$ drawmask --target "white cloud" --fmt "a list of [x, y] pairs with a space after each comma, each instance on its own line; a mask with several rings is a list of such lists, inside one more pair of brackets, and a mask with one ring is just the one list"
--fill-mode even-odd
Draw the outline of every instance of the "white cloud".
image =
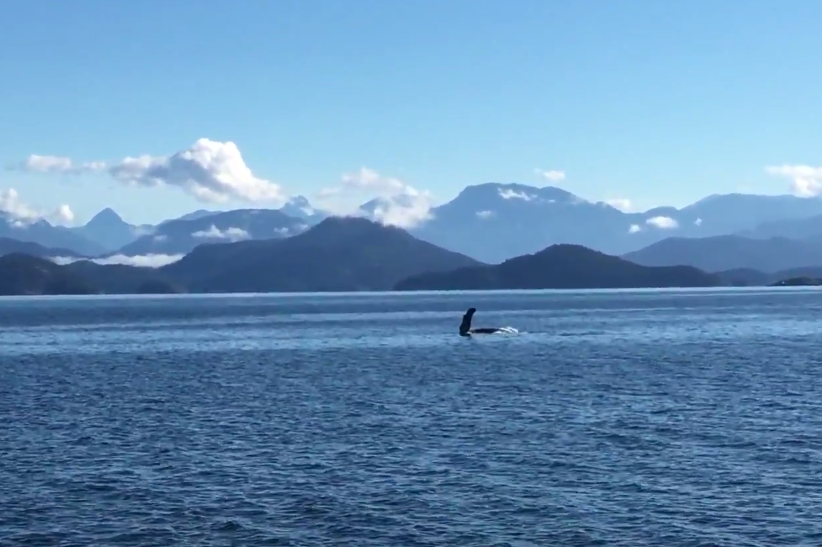
[[5, 213], [10, 217], [16, 227], [22, 227], [33, 222], [40, 220], [46, 220], [53, 224], [62, 225], [69, 225], [74, 219], [74, 214], [70, 207], [65, 204], [61, 205], [52, 212], [46, 212], [35, 209], [20, 200], [19, 195], [15, 189], [11, 188], [5, 191], [0, 189], [0, 212]]
[[676, 220], [669, 217], [661, 216], [657, 216], [645, 220], [646, 224], [662, 229], [674, 229], [678, 227], [678, 223]]
[[347, 173], [342, 176], [342, 182], [344, 186], [357, 189], [361, 189], [379, 194], [386, 194], [391, 195], [403, 192], [406, 188], [406, 184], [396, 178], [382, 176], [374, 170], [364, 167], [354, 173]]
[[368, 214], [357, 209], [357, 204], [376, 195], [370, 215], [375, 221], [403, 228], [411, 228], [431, 218], [432, 196], [426, 191], [421, 191], [399, 179], [381, 175], [373, 169], [362, 167], [357, 172], [343, 174], [340, 185], [322, 189], [317, 193], [316, 198], [322, 202], [321, 207], [335, 214], [361, 216]]
[[74, 220], [75, 216], [69, 205], [65, 204], [61, 204], [49, 217], [52, 221], [58, 224], [71, 224]]
[[167, 156], [150, 156], [128, 157], [108, 169], [111, 176], [120, 182], [148, 187], [163, 186], [177, 186], [203, 202], [223, 202], [233, 198], [251, 202], [262, 202], [267, 201], [281, 205], [286, 199], [283, 189], [277, 184], [255, 176], [245, 162], [236, 144], [232, 142], [222, 142], [201, 138], [189, 148]]
[[694, 222], [695, 225], [697, 226], [701, 226], [702, 222], [703, 222], [701, 218], [697, 218]]
[[636, 224], [632, 224], [629, 228], [628, 232], [631, 234], [637, 233], [641, 231], [642, 229], [640, 225]]
[[822, 192], [822, 167], [813, 167], [802, 165], [784, 165], [778, 166], [767, 167], [766, 170], [769, 174], [792, 179], [790, 185], [790, 189], [796, 196], [806, 197], [819, 196]]
[[632, 204], [629, 199], [621, 198], [606, 200], [605, 203], [623, 212], [628, 212], [632, 210]]
[[536, 175], [550, 182], [558, 182], [563, 180], [567, 177], [563, 171], [553, 170], [544, 170], [537, 168], [534, 171]]
[[193, 232], [191, 237], [207, 239], [225, 239], [231, 241], [236, 241], [250, 238], [249, 233], [244, 229], [236, 227], [230, 227], [224, 230], [220, 230], [213, 223], [208, 230], [204, 230]]
[[184, 254], [166, 255], [168, 254], [153, 254], [134, 256], [128, 256], [119, 254], [103, 258], [85, 259], [80, 259], [73, 257], [50, 257], [49, 259], [54, 262], [62, 265], [67, 264], [81, 260], [87, 260], [102, 265], [125, 265], [154, 268], [158, 268], [177, 261], [183, 258]]
[[504, 199], [520, 199], [525, 201], [529, 201], [537, 197], [523, 192], [518, 192], [514, 190], [510, 189], [504, 189], [500, 188], [497, 193]]
[[75, 164], [70, 158], [66, 157], [53, 156], [32, 154], [23, 161], [16, 165], [9, 166], [8, 169], [15, 170], [20, 170], [29, 172], [44, 173], [81, 174], [81, 173], [96, 172], [104, 170], [106, 166], [104, 162], [96, 161], [79, 164]]
[[482, 211], [477, 211], [476, 214], [477, 217], [484, 220], [489, 219], [497, 215], [496, 214], [495, 212], [490, 210], [484, 210]]
[[[152, 235], [156, 230], [156, 226], [146, 225], [133, 226], [132, 231], [136, 237], [140, 237], [148, 235]], [[161, 237], [160, 235], [155, 237]]]

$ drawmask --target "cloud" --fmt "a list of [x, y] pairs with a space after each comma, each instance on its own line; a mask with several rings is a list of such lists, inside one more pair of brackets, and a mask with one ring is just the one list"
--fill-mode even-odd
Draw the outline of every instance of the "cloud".
[[245, 162], [236, 144], [230, 141], [224, 142], [201, 138], [190, 147], [165, 156], [149, 156], [127, 157], [120, 161], [109, 164], [100, 160], [79, 164], [67, 157], [32, 155], [22, 162], [8, 168], [43, 173], [64, 173], [75, 174], [106, 171], [112, 178], [121, 183], [145, 187], [176, 186], [203, 202], [220, 203], [233, 198], [248, 202], [269, 202], [281, 206], [286, 200], [286, 195], [279, 185], [254, 175]]
[[96, 161], [79, 164], [75, 164], [70, 158], [66, 157], [53, 156], [33, 154], [18, 164], [7, 166], [7, 170], [19, 170], [28, 172], [45, 173], [78, 174], [103, 171], [106, 167], [105, 162]]
[[701, 226], [702, 222], [703, 222], [701, 218], [697, 218], [694, 222], [695, 225], [697, 226]]
[[487, 219], [493, 218], [497, 214], [493, 211], [489, 210], [485, 210], [481, 211], [477, 211], [476, 214], [477, 217], [484, 220]]
[[819, 196], [822, 192], [822, 167], [813, 167], [802, 165], [783, 165], [767, 167], [766, 170], [769, 174], [791, 179], [790, 190], [796, 195], [802, 197], [808, 197]]
[[545, 180], [551, 182], [558, 182], [564, 180], [566, 177], [565, 172], [556, 170], [544, 170], [537, 168], [534, 171], [536, 175]]
[[657, 216], [645, 220], [646, 224], [662, 229], [674, 229], [678, 227], [678, 223], [676, 220], [669, 217], [661, 216]]
[[119, 182], [146, 187], [177, 186], [203, 202], [224, 202], [232, 198], [250, 202], [272, 202], [280, 205], [286, 201], [285, 193], [279, 185], [255, 176], [245, 162], [236, 144], [232, 142], [222, 142], [201, 138], [189, 148], [167, 156], [150, 156], [128, 157], [108, 169], [110, 175]]
[[[360, 216], [369, 216], [378, 222], [403, 228], [411, 228], [431, 218], [432, 196], [426, 191], [421, 191], [399, 179], [382, 175], [370, 168], [362, 167], [356, 172], [343, 174], [339, 185], [322, 189], [315, 196], [322, 203], [321, 207], [336, 214]], [[349, 202], [375, 196], [368, 204], [368, 211], [356, 210], [356, 206], [351, 207]]]
[[529, 201], [537, 197], [523, 192], [518, 192], [514, 190], [510, 189], [504, 189], [500, 188], [497, 193], [504, 199], [520, 199], [525, 201]]
[[39, 220], [46, 220], [53, 224], [64, 225], [70, 224], [74, 219], [74, 213], [68, 205], [62, 204], [58, 208], [51, 212], [46, 212], [35, 209], [20, 200], [19, 195], [15, 189], [11, 188], [5, 191], [0, 188], [0, 212], [5, 213], [13, 222], [15, 226], [21, 227]]
[[[663, 216], [657, 216], [645, 220], [645, 224], [661, 229], [673, 229], [678, 228], [679, 224], [675, 219]], [[644, 228], [638, 224], [631, 224], [627, 233], [633, 234], [641, 232]], [[697, 219], [696, 225], [701, 224], [701, 219]]]
[[75, 257], [50, 257], [49, 260], [62, 265], [72, 263], [81, 260], [87, 260], [102, 265], [125, 265], [154, 268], [158, 268], [177, 261], [183, 258], [184, 254], [166, 255], [168, 254], [152, 254], [133, 256], [128, 256], [119, 254], [103, 258], [83, 259], [79, 259]]
[[631, 211], [632, 207], [632, 203], [629, 199], [621, 198], [606, 200], [605, 203], [623, 212], [627, 212]]
[[236, 241], [250, 238], [249, 233], [244, 229], [236, 227], [230, 227], [224, 230], [221, 230], [211, 223], [210, 229], [198, 231], [192, 233], [192, 237], [208, 239], [224, 239], [232, 241]]
[[342, 176], [342, 185], [352, 188], [365, 190], [381, 194], [386, 193], [390, 195], [401, 193], [406, 189], [407, 185], [396, 178], [382, 176], [374, 170], [362, 166], [360, 170], [354, 173], [347, 173]]

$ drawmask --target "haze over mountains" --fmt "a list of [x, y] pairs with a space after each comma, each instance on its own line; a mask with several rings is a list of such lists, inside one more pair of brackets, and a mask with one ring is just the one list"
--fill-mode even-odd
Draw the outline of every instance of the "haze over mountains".
[[[689, 265], [711, 272], [740, 268], [774, 271], [822, 264], [822, 252], [817, 250], [822, 239], [822, 200], [788, 195], [771, 196], [740, 194], [712, 195], [683, 208], [659, 207], [643, 212], [627, 212], [605, 202], [591, 202], [555, 186], [538, 187], [512, 183], [485, 183], [467, 187], [452, 200], [429, 211], [427, 218], [405, 229], [418, 239], [487, 264], [497, 264], [514, 257], [534, 253], [556, 244], [580, 245], [611, 255], [622, 256], [642, 265], [655, 266]], [[178, 259], [202, 244], [290, 238], [308, 230], [331, 214], [314, 208], [305, 197], [298, 196], [279, 209], [199, 210], [154, 226], [126, 224], [112, 209], [103, 210], [84, 226], [69, 228], [54, 226], [43, 220], [24, 224], [6, 215], [0, 216], [0, 237], [35, 243], [52, 250], [63, 259], [80, 256], [105, 258], [162, 255]], [[380, 200], [365, 202], [356, 214], [374, 220], [379, 218]], [[0, 242], [0, 254], [20, 251]], [[42, 249], [35, 254], [45, 256]]]

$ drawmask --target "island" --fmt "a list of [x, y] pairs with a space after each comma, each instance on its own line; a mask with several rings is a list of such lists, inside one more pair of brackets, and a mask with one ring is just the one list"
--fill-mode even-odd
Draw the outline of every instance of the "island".
[[773, 287], [796, 286], [822, 286], [822, 279], [818, 278], [804, 277], [795, 277], [793, 278], [783, 279], [770, 284], [769, 286]]

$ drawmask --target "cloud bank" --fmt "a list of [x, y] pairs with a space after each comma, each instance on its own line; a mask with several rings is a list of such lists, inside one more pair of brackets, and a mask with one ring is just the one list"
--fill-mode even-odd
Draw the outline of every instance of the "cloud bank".
[[[655, 216], [645, 220], [645, 224], [654, 228], [666, 230], [675, 229], [679, 227], [679, 223], [673, 218], [664, 216]], [[631, 224], [628, 229], [628, 233], [633, 234], [641, 232], [644, 228], [639, 224]], [[697, 225], [701, 225], [701, 219], [698, 219]]]
[[[279, 207], [287, 203], [291, 196], [278, 184], [255, 175], [245, 161], [237, 145], [232, 141], [222, 142], [202, 137], [188, 148], [163, 156], [142, 155], [124, 158], [115, 162], [97, 161], [78, 163], [68, 157], [50, 156], [33, 154], [12, 168], [30, 172], [75, 174], [88, 173], [102, 173], [125, 185], [148, 188], [163, 187], [176, 187], [203, 202], [219, 203], [234, 199], [242, 201]], [[376, 197], [368, 216], [382, 223], [408, 228], [430, 218], [430, 211], [433, 205], [430, 194], [414, 187], [397, 178], [382, 175], [373, 169], [362, 167], [357, 171], [343, 174], [338, 185], [322, 189], [317, 195], [317, 199], [325, 209], [335, 214], [354, 215], [364, 214], [356, 208], [367, 199]], [[202, 237], [226, 238], [215, 233], [198, 235]]]
[[69, 225], [74, 219], [74, 213], [68, 205], [64, 204], [51, 212], [38, 210], [21, 201], [19, 194], [13, 187], [6, 190], [0, 189], [0, 214], [5, 214], [11, 221], [14, 226], [21, 227], [40, 220], [46, 220], [53, 224], [62, 225]]
[[[433, 203], [431, 196], [427, 191], [421, 191], [397, 178], [385, 176], [370, 168], [361, 167], [357, 172], [343, 174], [339, 185], [322, 189], [316, 196], [322, 207], [336, 214], [348, 215], [369, 216], [378, 222], [403, 228], [410, 228], [431, 218]], [[368, 210], [352, 212], [340, 198], [355, 198], [362, 199], [374, 195], [378, 196], [368, 203]]]
[[102, 265], [125, 265], [142, 267], [157, 268], [173, 263], [183, 258], [184, 254], [167, 255], [169, 254], [153, 254], [133, 256], [129, 256], [118, 254], [103, 258], [81, 259], [74, 257], [49, 257], [50, 260], [58, 264], [63, 265], [83, 260], [87, 260]]
[[167, 156], [150, 156], [128, 157], [108, 169], [109, 174], [116, 180], [123, 183], [147, 187], [166, 186], [176, 186], [202, 201], [212, 203], [224, 202], [233, 198], [249, 202], [271, 202], [281, 206], [286, 200], [285, 193], [279, 185], [254, 175], [245, 162], [236, 144], [232, 142], [220, 142], [201, 137], [189, 148]]
[[72, 174], [74, 175], [105, 170], [106, 166], [105, 162], [96, 161], [78, 164], [75, 164], [71, 158], [65, 157], [33, 154], [18, 164], [8, 166], [7, 170], [18, 170], [37, 173], [49, 173]]
[[518, 192], [512, 189], [507, 188], [505, 189], [500, 188], [498, 191], [498, 195], [502, 198], [507, 200], [514, 199], [519, 199], [525, 201], [530, 201], [537, 198], [537, 196], [524, 193], [526, 192]]
[[76, 174], [98, 172], [105, 172], [116, 181], [127, 185], [147, 187], [171, 186], [179, 188], [202, 202], [211, 203], [220, 203], [233, 199], [256, 203], [269, 202], [278, 206], [284, 204], [287, 198], [281, 186], [270, 181], [257, 177], [246, 164], [236, 144], [230, 141], [222, 142], [201, 138], [190, 147], [165, 156], [142, 155], [135, 157], [128, 157], [115, 162], [95, 161], [77, 164], [69, 157], [48, 156], [34, 154], [11, 168], [30, 172]]
[[247, 239], [251, 236], [246, 230], [238, 227], [230, 227], [222, 231], [213, 224], [212, 223], [208, 230], [202, 230], [191, 233], [192, 237], [206, 239], [224, 239], [232, 242]]
[[801, 197], [814, 197], [822, 194], [822, 167], [814, 167], [803, 165], [783, 165], [767, 167], [765, 171], [772, 175], [781, 177], [791, 179], [789, 187], [792, 193]]
[[670, 217], [662, 216], [657, 216], [645, 220], [646, 224], [662, 229], [674, 229], [678, 227], [678, 222], [674, 219]]

